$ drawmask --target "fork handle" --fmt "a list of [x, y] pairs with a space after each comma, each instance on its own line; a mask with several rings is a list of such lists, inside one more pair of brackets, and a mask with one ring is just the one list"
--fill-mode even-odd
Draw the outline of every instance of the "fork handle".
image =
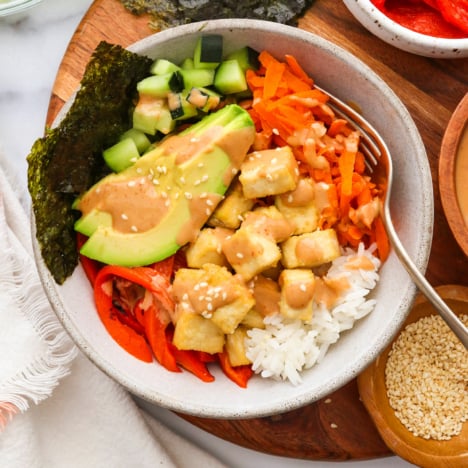
[[408, 273], [418, 288], [431, 303], [465, 347], [468, 351], [468, 330], [459, 318], [440, 297], [432, 286], [418, 269], [408, 254], [401, 242], [390, 220], [390, 216], [386, 216], [386, 225], [388, 236], [397, 255], [406, 269]]

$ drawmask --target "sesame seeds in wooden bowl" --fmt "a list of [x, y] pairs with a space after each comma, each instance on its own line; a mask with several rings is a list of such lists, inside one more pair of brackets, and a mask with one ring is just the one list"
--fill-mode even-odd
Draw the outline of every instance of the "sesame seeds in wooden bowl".
[[[418, 296], [410, 313], [399, 333], [384, 351], [358, 378], [359, 393], [381, 436], [389, 448], [401, 457], [421, 467], [440, 468], [468, 466], [468, 353], [424, 297]], [[438, 292], [464, 321], [468, 324], [468, 287], [450, 285], [437, 288]]]

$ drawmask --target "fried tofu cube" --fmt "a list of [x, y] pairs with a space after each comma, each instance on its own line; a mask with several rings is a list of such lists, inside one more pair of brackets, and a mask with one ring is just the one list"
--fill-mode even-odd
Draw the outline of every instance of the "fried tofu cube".
[[203, 228], [200, 232], [195, 241], [188, 246], [186, 253], [187, 265], [192, 268], [201, 268], [205, 264], [210, 263], [222, 266], [227, 266], [227, 261], [222, 251], [222, 245], [224, 241], [228, 236], [232, 235], [232, 231], [224, 228]]
[[254, 200], [246, 198], [243, 193], [242, 186], [238, 179], [229, 188], [224, 199], [217, 207], [208, 221], [208, 225], [215, 227], [223, 227], [231, 229], [237, 229], [240, 225], [244, 216], [254, 205]]
[[248, 281], [261, 272], [272, 267], [275, 267], [281, 258], [281, 252], [276, 242], [271, 238], [257, 233], [247, 228], [240, 228], [229, 238], [224, 241], [223, 246], [223, 251], [228, 261], [236, 272], [241, 275], [244, 281]]
[[282, 193], [293, 190], [296, 186], [299, 174], [298, 164], [289, 145], [275, 149], [271, 149], [253, 152], [248, 155], [242, 164], [239, 179], [242, 185], [244, 196], [250, 199], [261, 198]]
[[340, 248], [336, 233], [334, 229], [327, 229], [325, 230], [317, 230], [311, 233], [307, 233], [296, 236], [292, 236], [281, 245], [282, 253], [282, 264], [287, 268], [301, 268], [305, 267], [310, 268], [316, 267], [329, 262], [340, 256]]
[[269, 206], [261, 207], [247, 213], [243, 222], [240, 228], [246, 228], [271, 238], [276, 242], [282, 242], [291, 236], [294, 229], [292, 225], [286, 217], [273, 205]]
[[206, 352], [212, 354], [222, 352], [225, 344], [225, 336], [222, 330], [214, 323], [210, 320], [198, 314], [188, 312], [180, 315], [175, 326], [173, 342], [176, 347], [181, 350], [194, 350]]
[[308, 321], [312, 318], [313, 308], [312, 309], [315, 289], [315, 277], [313, 273], [310, 269], [286, 269], [282, 271], [279, 280], [279, 284], [281, 289], [280, 304], [280, 313], [285, 317], [292, 319], [298, 319]]
[[183, 316], [188, 312], [193, 312], [211, 321], [224, 333], [232, 333], [236, 328], [254, 304], [254, 298], [244, 281], [238, 276], [233, 274], [224, 267], [213, 264], [206, 264], [200, 269], [181, 268], [177, 271], [173, 283], [173, 295], [176, 301], [176, 308], [175, 317]]
[[293, 234], [296, 235], [315, 231], [318, 226], [318, 221], [319, 213], [315, 201], [315, 191], [314, 182], [309, 178], [300, 178], [295, 190], [275, 196], [275, 205], [278, 209], [290, 223], [294, 229]]
[[247, 328], [257, 328], [264, 329], [265, 327], [264, 320], [263, 322], [264, 317], [254, 306], [245, 316], [241, 321], [241, 325], [245, 326]]
[[245, 341], [247, 337], [247, 330], [243, 327], [239, 327], [231, 334], [226, 336], [226, 344], [225, 348], [228, 355], [229, 361], [232, 366], [248, 365], [252, 363], [246, 355], [246, 348]]
[[233, 301], [215, 309], [210, 320], [217, 325], [225, 334], [232, 334], [253, 306], [255, 302], [252, 295], [245, 285], [238, 284], [235, 285], [237, 298]]

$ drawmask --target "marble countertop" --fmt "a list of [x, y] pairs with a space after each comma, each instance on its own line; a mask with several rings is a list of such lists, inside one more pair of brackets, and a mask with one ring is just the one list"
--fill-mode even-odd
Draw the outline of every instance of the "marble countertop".
[[[27, 168], [26, 157], [35, 139], [42, 135], [51, 91], [62, 56], [75, 29], [92, 1], [88, 0], [44, 0], [42, 3], [18, 15], [0, 19], [0, 147], [4, 150], [9, 162], [17, 172], [20, 183], [26, 185], [26, 174]], [[344, 467], [342, 462], [322, 462], [288, 459], [264, 454], [245, 449], [224, 441], [193, 426], [167, 410], [153, 407], [152, 412], [161, 422], [214, 455], [229, 466], [246, 468], [279, 467]], [[396, 468], [414, 466], [397, 457], [390, 457], [382, 459], [365, 461], [345, 462], [346, 467], [378, 468]]]

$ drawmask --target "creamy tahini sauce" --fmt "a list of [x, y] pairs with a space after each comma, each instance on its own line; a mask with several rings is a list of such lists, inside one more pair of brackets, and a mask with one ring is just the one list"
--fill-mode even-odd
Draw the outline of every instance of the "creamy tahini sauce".
[[300, 207], [305, 206], [309, 204], [314, 201], [315, 197], [315, 189], [314, 184], [312, 180], [307, 178], [299, 179], [296, 187], [294, 190], [280, 195], [281, 202], [286, 206], [291, 207]]
[[340, 277], [334, 278], [316, 278], [315, 285], [314, 300], [319, 304], [323, 304], [325, 307], [330, 308], [335, 304], [344, 291], [350, 287], [348, 279], [344, 276]]
[[204, 225], [215, 208], [223, 198], [222, 195], [211, 193], [206, 193], [198, 195], [190, 195], [187, 193], [180, 196], [193, 197], [189, 199], [189, 206], [190, 216], [177, 234], [176, 241], [178, 245], [184, 245], [195, 240], [199, 231], [200, 226]]
[[251, 283], [251, 287], [255, 303], [255, 310], [265, 316], [279, 313], [280, 291], [278, 283], [270, 278], [267, 278], [261, 275], [257, 275]]
[[461, 213], [465, 223], [468, 227], [468, 149], [468, 124], [465, 128], [459, 143], [456, 162], [455, 183], [456, 193]]
[[275, 242], [282, 242], [291, 236], [294, 230], [293, 225], [284, 217], [271, 217], [259, 210], [251, 212], [248, 212], [242, 224], [242, 227], [246, 227], [251, 226], [256, 233], [262, 234], [275, 240]]
[[79, 207], [84, 216], [94, 208], [109, 213], [112, 217], [114, 229], [124, 233], [141, 232], [154, 228], [170, 208], [169, 200], [156, 190], [154, 184], [144, 176], [128, 180], [102, 184], [97, 188], [88, 192], [81, 200]]
[[286, 302], [291, 308], [296, 309], [302, 309], [308, 305], [314, 299], [315, 287], [315, 281], [311, 282], [299, 282], [291, 284], [286, 285], [282, 284], [282, 292]]
[[174, 297], [179, 304], [183, 304], [185, 308], [199, 314], [216, 311], [216, 309], [233, 302], [239, 297], [239, 293], [235, 286], [236, 284], [236, 276], [229, 281], [214, 286], [205, 281], [198, 281], [191, 279], [181, 279], [177, 277], [173, 283], [172, 292]]

